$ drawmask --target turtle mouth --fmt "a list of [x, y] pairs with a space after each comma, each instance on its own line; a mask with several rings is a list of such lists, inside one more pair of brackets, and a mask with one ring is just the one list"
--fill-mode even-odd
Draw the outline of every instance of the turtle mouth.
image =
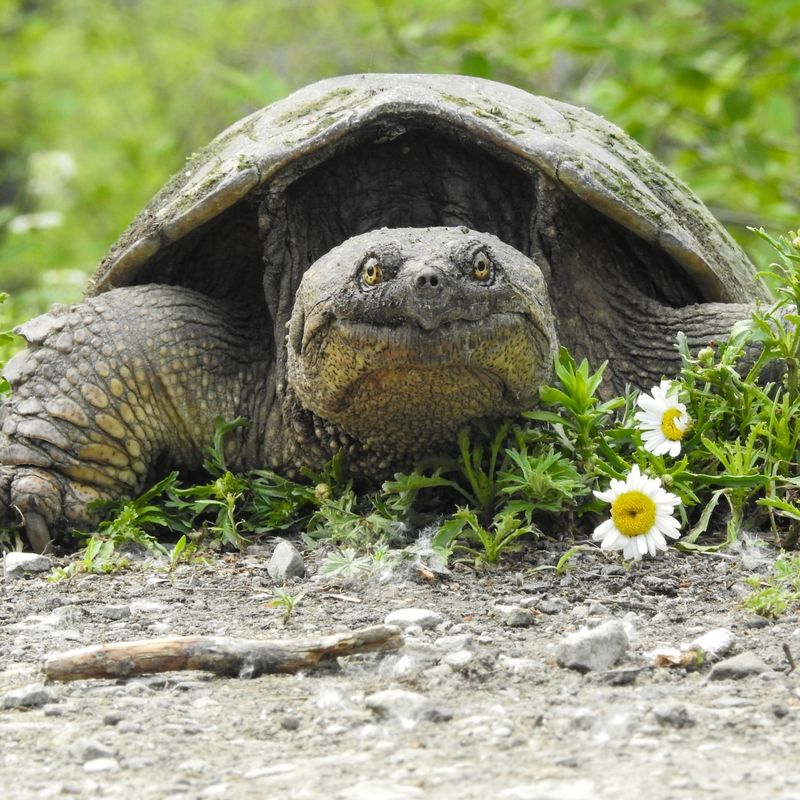
[[368, 386], [393, 397], [385, 399], [387, 404], [417, 405], [422, 373], [424, 378], [426, 402], [433, 402], [439, 390], [455, 403], [459, 382], [466, 390], [482, 395], [482, 414], [489, 416], [516, 413], [533, 404], [540, 384], [549, 371], [552, 355], [552, 342], [526, 313], [503, 312], [477, 319], [451, 319], [430, 330], [408, 321], [400, 323], [377, 323], [334, 318], [305, 334], [301, 354], [295, 354], [297, 367], [291, 380], [304, 406], [325, 418], [334, 419], [351, 410], [356, 398], [363, 397]]
[[353, 348], [368, 348], [377, 352], [393, 352], [396, 359], [401, 353], [408, 366], [440, 363], [469, 364], [476, 350], [486, 343], [513, 331], [520, 331], [531, 326], [541, 337], [546, 338], [544, 331], [526, 314], [519, 312], [503, 312], [489, 315], [461, 316], [441, 320], [434, 328], [414, 318], [404, 318], [380, 323], [353, 319], [333, 318], [317, 321], [320, 324], [307, 326], [302, 345], [303, 358], [321, 355], [330, 345], [331, 340], [337, 340]]
[[421, 449], [452, 444], [459, 429], [472, 419], [510, 417], [533, 405], [538, 393], [538, 386], [548, 377], [552, 358], [552, 340], [541, 332], [524, 313], [503, 311], [476, 320], [452, 319], [429, 331], [414, 323], [389, 324], [330, 318], [304, 343], [301, 354], [290, 350], [289, 381], [302, 406], [375, 452], [390, 452], [397, 457], [418, 454]]
[[426, 364], [442, 360], [468, 364], [475, 349], [483, 341], [500, 335], [504, 332], [521, 328], [525, 323], [524, 315], [511, 312], [473, 318], [463, 317], [442, 320], [434, 328], [414, 318], [382, 323], [368, 322], [346, 319], [334, 319], [328, 327], [328, 335], [345, 337], [356, 345], [382, 345], [387, 349], [396, 348], [405, 352], [410, 363]]

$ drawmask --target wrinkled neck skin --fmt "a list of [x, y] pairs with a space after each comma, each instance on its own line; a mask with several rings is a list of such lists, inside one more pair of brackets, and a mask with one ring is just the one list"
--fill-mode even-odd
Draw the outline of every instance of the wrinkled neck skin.
[[[622, 392], [627, 384], [646, 390], [658, 383], [662, 377], [678, 378], [682, 362], [677, 347], [678, 333], [686, 335], [689, 351], [695, 353], [708, 346], [713, 346], [725, 341], [736, 323], [749, 319], [756, 307], [754, 304], [718, 303], [699, 303], [677, 308], [665, 307], [649, 299], [629, 294], [624, 303], [625, 317], [619, 317], [630, 321], [628, 326], [604, 332], [607, 338], [600, 336], [598, 340], [606, 342], [611, 380], [601, 391], [605, 397]], [[742, 369], [754, 364], [759, 348], [753, 348], [744, 357]]]
[[385, 229], [354, 237], [321, 258], [306, 272], [297, 293], [287, 341], [287, 385], [283, 418], [304, 420], [306, 444], [312, 438], [326, 459], [342, 446], [349, 452], [351, 469], [374, 476], [411, 465], [419, 459], [451, 449], [459, 429], [472, 419], [512, 417], [535, 403], [539, 386], [550, 379], [556, 338], [543, 277], [533, 261], [492, 236], [459, 228]]

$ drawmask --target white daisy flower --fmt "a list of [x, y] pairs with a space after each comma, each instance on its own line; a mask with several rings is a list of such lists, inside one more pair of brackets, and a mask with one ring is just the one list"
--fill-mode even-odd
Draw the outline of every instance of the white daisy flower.
[[681, 442], [689, 427], [690, 419], [685, 405], [679, 402], [677, 393], [670, 393], [670, 381], [662, 380], [659, 386], [653, 387], [650, 394], [642, 393], [637, 400], [637, 404], [642, 410], [635, 413], [635, 418], [640, 425], [643, 445], [645, 449], [656, 455], [668, 454], [672, 457], [677, 457], [681, 449]]
[[611, 517], [596, 528], [592, 537], [594, 541], [600, 541], [602, 550], [622, 550], [624, 558], [638, 560], [648, 553], [652, 556], [667, 549], [666, 537], [679, 539], [679, 523], [672, 515], [676, 506], [680, 503], [680, 498], [664, 489], [659, 479], [642, 475], [638, 465], [634, 465], [626, 480], [612, 479], [609, 490], [602, 492], [593, 492], [599, 499], [611, 504]]

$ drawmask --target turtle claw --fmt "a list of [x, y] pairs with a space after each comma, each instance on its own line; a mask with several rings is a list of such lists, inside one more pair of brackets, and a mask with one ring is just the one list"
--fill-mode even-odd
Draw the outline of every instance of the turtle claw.
[[29, 512], [24, 518], [25, 531], [29, 542], [33, 551], [42, 554], [52, 551], [53, 544], [49, 529], [42, 515], [35, 512]]
[[32, 550], [39, 553], [54, 552], [54, 541], [63, 528], [56, 529], [55, 523], [64, 516], [65, 482], [58, 476], [37, 468], [0, 466], [0, 525], [15, 529], [23, 529]]

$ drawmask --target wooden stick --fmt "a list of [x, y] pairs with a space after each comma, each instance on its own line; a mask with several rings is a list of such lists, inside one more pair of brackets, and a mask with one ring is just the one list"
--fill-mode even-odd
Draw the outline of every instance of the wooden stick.
[[393, 626], [377, 625], [372, 627], [314, 638], [295, 640], [256, 640], [214, 636], [188, 636], [124, 642], [86, 647], [52, 655], [43, 664], [43, 672], [50, 680], [67, 681], [89, 678], [121, 678], [149, 673], [186, 670], [208, 671], [218, 675], [253, 677], [266, 673], [289, 673], [315, 667], [322, 661], [356, 653], [400, 649], [404, 641], [400, 628]]

